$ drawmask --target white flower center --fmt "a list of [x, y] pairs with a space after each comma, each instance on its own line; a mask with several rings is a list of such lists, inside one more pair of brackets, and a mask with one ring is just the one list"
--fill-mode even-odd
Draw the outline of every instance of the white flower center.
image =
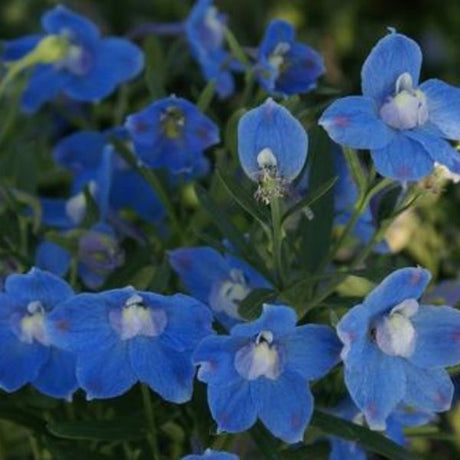
[[288, 42], [279, 42], [276, 46], [272, 53], [269, 56], [268, 60], [271, 66], [278, 72], [280, 72], [285, 62], [285, 57], [286, 53], [290, 50], [291, 46]]
[[425, 94], [421, 90], [413, 88], [413, 83], [410, 74], [404, 73], [398, 77], [396, 84], [395, 97], [389, 97], [380, 110], [380, 115], [383, 121], [388, 125], [396, 129], [401, 130], [413, 129], [424, 124], [428, 119], [428, 108]]
[[43, 345], [49, 345], [50, 341], [45, 332], [44, 324], [45, 316], [45, 311], [41, 301], [34, 301], [29, 303], [27, 307], [28, 313], [21, 318], [19, 325], [19, 339], [25, 343], [31, 344], [35, 341]]
[[236, 319], [242, 319], [238, 312], [239, 304], [251, 291], [247, 284], [242, 271], [240, 270], [234, 269], [230, 271], [230, 277], [213, 288], [210, 297], [209, 302], [211, 309], [217, 312], [224, 312], [229, 316]]
[[166, 327], [167, 323], [167, 317], [164, 310], [158, 309], [153, 310], [144, 305], [142, 297], [137, 294], [135, 294], [126, 301], [122, 311], [111, 311], [111, 322], [119, 332], [122, 340], [127, 340], [140, 335], [152, 337], [160, 335]]
[[375, 331], [375, 337], [377, 344], [382, 351], [388, 355], [395, 356], [407, 357], [411, 356], [415, 348], [416, 336], [416, 332], [410, 319], [417, 311], [419, 307], [418, 302], [414, 299], [407, 299], [394, 307], [389, 314], [380, 320], [376, 326]]
[[224, 26], [221, 20], [218, 9], [214, 6], [212, 6], [207, 9], [206, 14], [204, 19], [204, 23], [209, 30], [211, 34], [212, 38], [212, 43], [213, 47], [217, 48], [222, 46], [224, 39]]
[[243, 347], [236, 353], [234, 362], [237, 372], [244, 378], [248, 380], [254, 380], [262, 376], [274, 380], [278, 378], [281, 372], [281, 363], [279, 353], [276, 347], [273, 343], [273, 335], [271, 331], [261, 331], [257, 336], [254, 341]]

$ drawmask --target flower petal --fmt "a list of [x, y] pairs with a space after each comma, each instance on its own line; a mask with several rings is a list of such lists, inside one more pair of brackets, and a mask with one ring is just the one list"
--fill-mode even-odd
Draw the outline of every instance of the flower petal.
[[402, 181], [416, 181], [425, 177], [431, 173], [435, 163], [428, 153], [419, 143], [414, 141], [401, 132], [394, 137], [392, 141], [385, 147], [380, 149], [375, 149], [371, 151], [372, 158], [378, 172], [383, 176]]
[[263, 423], [272, 434], [286, 442], [293, 443], [301, 441], [305, 430], [311, 418], [313, 407], [313, 398], [309, 388], [303, 377], [293, 372], [285, 371], [278, 379], [273, 380], [262, 377], [251, 383], [251, 391], [252, 399], [257, 407], [259, 417]]
[[409, 73], [412, 78], [414, 86], [418, 84], [422, 60], [422, 54], [420, 48], [416, 42], [402, 34], [394, 33], [390, 33], [376, 44], [368, 56], [363, 66], [361, 74], [363, 95], [374, 99], [380, 105], [386, 97], [393, 95], [395, 91], [396, 81], [401, 74], [405, 73]]
[[285, 353], [285, 359], [288, 369], [301, 375], [304, 379], [309, 380], [320, 378], [326, 374], [333, 366], [339, 362], [342, 345], [333, 331], [330, 327], [319, 325], [305, 325], [296, 328], [294, 333], [287, 336], [282, 342]]
[[375, 345], [368, 341], [363, 341], [359, 344], [361, 348], [361, 360], [351, 367], [345, 359], [345, 382], [351, 397], [364, 414], [371, 429], [384, 430], [386, 425], [386, 419], [404, 397], [406, 385], [403, 359], [386, 355]]
[[261, 170], [257, 160], [259, 153], [265, 149], [270, 149], [276, 159], [279, 175], [291, 182], [301, 171], [307, 158], [308, 138], [306, 131], [298, 120], [286, 109], [269, 98], [264, 104], [246, 113], [241, 119], [238, 126], [238, 148], [240, 163], [248, 177], [255, 179]]
[[33, 386], [43, 393], [56, 398], [64, 398], [70, 401], [74, 392], [78, 389], [78, 383], [76, 377], [76, 356], [72, 353], [57, 349], [56, 347], [51, 347], [49, 357], [44, 366], [42, 367], [38, 376], [33, 382]]
[[50, 310], [59, 303], [73, 296], [74, 294], [73, 290], [69, 284], [60, 278], [48, 272], [43, 271], [37, 268], [33, 268], [26, 274], [13, 274], [7, 277], [5, 284], [5, 289], [6, 293], [22, 301], [27, 302], [39, 301], [43, 303], [44, 308]]
[[449, 410], [451, 406], [454, 391], [454, 387], [448, 373], [443, 369], [436, 368], [434, 369], [421, 369], [407, 362], [405, 366], [406, 382], [406, 394], [403, 400], [409, 405], [424, 410], [429, 411], [440, 412]]
[[256, 422], [257, 416], [256, 407], [251, 396], [250, 385], [249, 381], [241, 379], [229, 385], [224, 386], [216, 385], [208, 385], [208, 403], [212, 416], [217, 423], [218, 432], [225, 431], [232, 433], [244, 431], [250, 428]]
[[379, 149], [387, 146], [393, 140], [396, 135], [395, 131], [389, 127], [379, 118], [375, 103], [372, 99], [360, 96], [350, 96], [337, 100], [329, 106], [320, 118], [319, 123], [328, 133], [331, 138], [339, 144], [356, 149]]
[[420, 268], [409, 267], [396, 270], [389, 275], [374, 289], [368, 294], [363, 303], [365, 307], [369, 309], [372, 314], [378, 314], [390, 309], [407, 299], [419, 299], [423, 293], [431, 279], [430, 271]]
[[435, 125], [442, 132], [447, 139], [460, 140], [460, 89], [452, 86], [442, 81], [435, 79], [430, 79], [420, 85], [420, 89], [425, 95], [427, 99], [429, 117], [429, 121]]
[[39, 268], [50, 272], [62, 278], [67, 273], [71, 259], [71, 254], [65, 249], [59, 245], [50, 241], [44, 241], [37, 246], [35, 257], [35, 265]]
[[120, 341], [110, 346], [100, 341], [99, 346], [87, 351], [78, 353], [76, 373], [79, 384], [85, 391], [88, 400], [93, 399], [111, 398], [121, 395], [137, 382], [137, 377], [132, 369], [128, 350], [127, 343]]
[[249, 323], [235, 325], [231, 331], [231, 336], [246, 337], [252, 337], [264, 330], [272, 331], [275, 335], [281, 336], [293, 332], [297, 321], [297, 316], [295, 312], [292, 308], [286, 306], [278, 305], [264, 304], [261, 316], [256, 320]]
[[416, 336], [415, 349], [413, 355], [408, 359], [419, 367], [442, 367], [460, 364], [460, 311], [448, 306], [435, 306], [421, 305], [416, 315], [411, 318], [412, 323], [416, 331]]
[[164, 399], [176, 403], [184, 403], [191, 399], [193, 388], [193, 381], [195, 372], [195, 368], [192, 363], [190, 351], [177, 351], [162, 345], [161, 339], [154, 339], [142, 336], [138, 336], [131, 341], [129, 345], [130, 358], [132, 365], [134, 371], [140, 381], [145, 383], [156, 392]]
[[447, 167], [451, 172], [459, 174], [460, 172], [460, 153], [445, 140], [432, 134], [426, 130], [419, 129], [417, 130], [412, 130], [407, 132], [407, 136], [419, 143], [435, 162], [436, 162]]

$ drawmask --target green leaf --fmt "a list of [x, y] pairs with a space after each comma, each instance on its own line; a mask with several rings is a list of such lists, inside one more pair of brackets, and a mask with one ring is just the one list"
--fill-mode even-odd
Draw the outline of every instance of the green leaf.
[[155, 99], [163, 97], [166, 95], [165, 84], [165, 67], [166, 61], [160, 41], [155, 35], [149, 35], [145, 41], [144, 50], [144, 55], [146, 59], [145, 66], [145, 82], [151, 96]]
[[255, 289], [248, 294], [239, 304], [238, 313], [244, 318], [248, 320], [253, 320], [259, 317], [261, 313], [263, 303], [270, 302], [274, 300], [277, 296], [276, 292], [270, 289]]
[[203, 112], [206, 112], [215, 94], [216, 83], [215, 79], [211, 79], [207, 84], [203, 90], [198, 98], [196, 106]]
[[292, 215], [301, 210], [307, 208], [311, 206], [318, 200], [326, 194], [334, 185], [339, 178], [336, 176], [329, 179], [323, 184], [314, 190], [308, 192], [306, 197], [287, 210], [282, 219], [282, 223], [283, 222]]
[[416, 457], [405, 449], [379, 433], [345, 420], [317, 410], [315, 410], [310, 424], [314, 427], [318, 428], [328, 435], [336, 436], [347, 440], [359, 443], [365, 449], [369, 451], [383, 456], [391, 460], [414, 460]]
[[234, 159], [236, 162], [238, 155], [238, 147], [237, 130], [238, 124], [241, 118], [247, 110], [245, 108], [241, 108], [234, 112], [230, 117], [225, 127], [224, 134], [224, 140], [225, 146], [228, 151], [232, 153]]
[[0, 419], [9, 421], [30, 429], [36, 432], [42, 433], [46, 433], [46, 428], [45, 421], [36, 416], [32, 413], [23, 410], [12, 404], [5, 402], [0, 402]]
[[261, 203], [257, 203], [252, 194], [241, 182], [236, 180], [232, 175], [224, 173], [222, 170], [218, 169], [217, 174], [227, 191], [241, 207], [260, 223], [265, 230], [269, 230], [270, 224], [270, 214], [265, 206]]
[[348, 167], [350, 171], [354, 181], [357, 185], [359, 196], [363, 196], [366, 192], [368, 184], [368, 173], [362, 164], [357, 152], [353, 149], [347, 148], [343, 148], [343, 153], [345, 157]]
[[[327, 255], [329, 251], [334, 215], [334, 195], [331, 188], [323, 196], [320, 202], [314, 203], [311, 207], [314, 217], [312, 220], [302, 219], [299, 232], [297, 232], [301, 235], [300, 250], [298, 254], [298, 262], [305, 272], [314, 273]], [[316, 190], [328, 181], [335, 177], [334, 161], [331, 143], [326, 133], [319, 126], [310, 131], [310, 152], [309, 157], [310, 177], [309, 186], [312, 190]]]
[[87, 440], [110, 441], [117, 441], [141, 439], [145, 437], [146, 433], [146, 429], [142, 418], [122, 418], [107, 420], [86, 420], [66, 422], [49, 423], [47, 426], [50, 433], [60, 438]]
[[249, 60], [246, 54], [238, 42], [236, 38], [229, 28], [225, 28], [225, 38], [230, 49], [234, 57], [242, 63], [247, 68], [250, 64]]

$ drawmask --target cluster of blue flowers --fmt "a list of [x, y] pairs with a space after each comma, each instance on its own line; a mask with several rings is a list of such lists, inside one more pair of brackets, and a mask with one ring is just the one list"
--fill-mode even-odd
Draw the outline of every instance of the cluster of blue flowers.
[[[67, 198], [41, 198], [44, 223], [64, 238], [77, 235], [78, 253], [45, 238], [36, 246], [35, 267], [26, 273], [7, 276], [0, 298], [0, 388], [12, 393], [28, 383], [46, 395], [69, 400], [81, 388], [89, 400], [121, 396], [138, 382], [144, 383], [166, 401], [179, 404], [191, 400], [195, 376], [206, 385], [209, 408], [218, 430], [233, 433], [249, 430], [259, 419], [272, 434], [287, 443], [301, 442], [312, 417], [315, 402], [309, 384], [327, 375], [341, 361], [344, 366], [344, 383], [351, 398], [330, 412], [387, 433], [394, 441], [403, 444], [402, 427], [423, 424], [452, 406], [453, 386], [445, 367], [460, 364], [460, 312], [449, 306], [436, 307], [419, 301], [432, 276], [423, 268], [405, 268], [394, 271], [340, 319], [335, 329], [323, 324], [306, 324], [289, 305], [265, 303], [260, 317], [249, 322], [239, 312], [241, 302], [256, 289], [277, 290], [271, 281], [233, 253], [232, 247], [224, 255], [209, 246], [170, 249], [167, 259], [189, 294], [162, 295], [129, 287], [77, 294], [63, 278], [76, 259], [78, 275], [88, 289], [99, 290], [112, 272], [124, 263], [123, 238], [134, 235], [142, 245], [143, 237], [123, 211], [134, 211], [137, 219], [160, 227], [166, 214], [162, 203], [138, 169], [165, 170], [169, 189], [206, 175], [211, 166], [205, 151], [221, 142], [218, 126], [194, 104], [181, 97], [171, 96], [156, 101], [126, 118], [125, 124], [102, 131], [78, 131], [58, 141], [52, 159], [71, 174], [72, 188]], [[358, 192], [338, 146], [369, 150], [378, 173], [401, 182], [418, 180], [430, 174], [436, 164], [460, 174], [459, 156], [448, 140], [460, 140], [460, 90], [434, 79], [418, 85], [422, 54], [416, 42], [392, 30], [371, 52], [362, 69], [362, 95], [336, 100], [319, 119], [336, 146], [335, 221], [340, 226], [349, 220]], [[29, 113], [61, 95], [77, 101], [95, 102], [111, 94], [118, 85], [138, 76], [143, 67], [143, 52], [125, 39], [101, 37], [95, 24], [60, 5], [43, 16], [44, 33], [7, 42], [3, 56], [4, 62], [26, 62], [36, 55], [21, 107]], [[290, 195], [308, 157], [308, 135], [301, 123], [283, 106], [270, 98], [243, 114], [238, 125], [238, 154], [243, 172], [258, 185], [255, 195], [262, 207]], [[249, 70], [270, 96], [304, 93], [313, 89], [325, 69], [320, 54], [295, 40], [293, 26], [277, 19], [269, 25]], [[225, 49], [226, 19], [209, 0], [198, 0], [183, 26], [193, 54], [207, 79], [215, 81], [218, 96], [230, 97], [236, 87], [232, 73], [248, 69]], [[332, 459], [364, 458], [366, 453], [354, 444], [331, 437]], [[353, 232], [361, 241], [369, 241], [376, 225], [370, 207], [365, 208]], [[203, 456], [191, 455], [185, 459], [232, 460], [236, 455], [208, 450]], [[138, 161], [137, 168], [127, 163], [116, 149], [119, 142], [134, 153]], [[88, 228], [86, 221], [91, 204], [96, 206], [97, 218]]]

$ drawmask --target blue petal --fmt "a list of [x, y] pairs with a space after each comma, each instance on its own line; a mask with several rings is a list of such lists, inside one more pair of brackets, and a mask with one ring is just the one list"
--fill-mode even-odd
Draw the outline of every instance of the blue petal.
[[54, 8], [43, 15], [42, 20], [42, 27], [50, 34], [61, 34], [70, 33], [72, 38], [85, 43], [90, 43], [98, 40], [100, 34], [98, 29], [95, 24], [84, 17], [75, 13], [63, 5], [59, 5]]
[[371, 51], [363, 66], [361, 74], [363, 95], [375, 99], [379, 105], [389, 96], [394, 95], [396, 82], [399, 76], [406, 72], [411, 75], [414, 86], [418, 84], [422, 60], [422, 53], [417, 43], [411, 39], [401, 34], [395, 33], [391, 33], [379, 41]]
[[273, 51], [279, 43], [290, 43], [294, 41], [295, 37], [295, 31], [293, 27], [289, 22], [275, 19], [271, 21], [267, 28], [262, 42], [259, 47], [259, 56], [263, 56], [267, 58]]
[[328, 458], [330, 460], [366, 460], [367, 456], [366, 452], [355, 442], [347, 441], [334, 437], [330, 439], [331, 451]]
[[451, 366], [460, 364], [460, 311], [456, 309], [446, 306], [441, 306], [437, 307], [433, 306], [421, 305], [418, 311], [411, 319], [413, 325], [416, 331], [416, 341], [414, 353], [409, 359], [414, 364], [421, 367], [438, 367]]
[[236, 269], [241, 271], [243, 275], [245, 280], [250, 288], [254, 289], [259, 288], [265, 288], [269, 289], [273, 287], [261, 274], [254, 269], [245, 261], [233, 256], [229, 254], [224, 255], [224, 257], [227, 262], [232, 269]]
[[423, 296], [423, 303], [441, 303], [455, 307], [460, 301], [460, 284], [458, 280], [449, 279], [442, 281], [435, 286], [428, 292]]
[[326, 374], [333, 366], [339, 362], [340, 356], [340, 352], [342, 347], [340, 342], [332, 329], [326, 326], [318, 325], [305, 325], [296, 328], [294, 333], [289, 335], [282, 340], [284, 352], [287, 354], [282, 358], [285, 359], [287, 368], [301, 375], [304, 379], [309, 380], [320, 378]]
[[49, 358], [43, 367], [42, 367], [38, 376], [33, 382], [33, 386], [43, 393], [56, 398], [64, 398], [70, 401], [74, 392], [78, 389], [78, 383], [76, 377], [76, 358], [74, 354], [52, 347], [50, 350]]
[[2, 325], [0, 328], [0, 347], [2, 351], [0, 359], [0, 388], [6, 391], [11, 392], [18, 390], [22, 386], [35, 380], [44, 365], [48, 359], [50, 350], [49, 348], [37, 343], [27, 344], [22, 342], [6, 327]]
[[279, 175], [289, 181], [293, 180], [301, 171], [306, 161], [308, 148], [308, 136], [300, 122], [286, 109], [269, 98], [265, 103], [243, 115], [238, 125], [238, 150], [240, 162], [246, 174], [251, 178], [256, 180], [261, 168], [257, 161], [258, 154], [265, 149], [270, 149], [276, 158]]
[[32, 113], [40, 109], [42, 105], [56, 97], [66, 84], [67, 76], [64, 72], [58, 70], [52, 65], [38, 65], [35, 68], [28, 82], [28, 84], [22, 96], [21, 107], [26, 113]]
[[460, 173], [460, 153], [451, 146], [447, 141], [440, 137], [435, 136], [427, 130], [421, 129], [408, 131], [407, 136], [419, 143], [431, 157], [433, 161], [445, 166], [451, 171], [458, 174]]
[[17, 39], [5, 41], [3, 44], [3, 48], [1, 57], [3, 61], [12, 61], [17, 60], [23, 57], [35, 48], [36, 46], [44, 36], [40, 34], [35, 34], [22, 37]]
[[129, 390], [137, 381], [137, 377], [132, 368], [127, 343], [121, 341], [111, 346], [101, 341], [98, 347], [88, 351], [78, 353], [77, 358], [77, 379], [81, 387], [86, 391], [87, 399], [97, 399], [117, 397]]
[[146, 292], [141, 292], [142, 297], [148, 302], [150, 306], [161, 308], [167, 313], [167, 324], [166, 328], [159, 339], [163, 345], [179, 352], [186, 351], [193, 351], [201, 340], [214, 332], [212, 328], [212, 317], [211, 313], [207, 307], [196, 299], [180, 294], [169, 296], [164, 296]]
[[45, 241], [40, 243], [36, 250], [35, 259], [35, 265], [39, 268], [50, 272], [62, 278], [68, 271], [71, 259], [71, 254], [65, 249], [57, 244], [50, 241]]
[[385, 429], [386, 419], [404, 397], [406, 390], [406, 382], [404, 370], [404, 361], [397, 357], [389, 356], [380, 351], [378, 347], [366, 340], [363, 340], [351, 346], [359, 347], [361, 357], [360, 361], [356, 360], [351, 366], [345, 358], [345, 382], [348, 390], [355, 403], [364, 414], [367, 422], [371, 429], [381, 430]]
[[431, 173], [434, 166], [434, 162], [430, 155], [421, 145], [402, 133], [396, 136], [385, 148], [372, 150], [371, 155], [377, 171], [383, 176], [404, 182], [411, 181], [416, 181], [425, 177]]
[[203, 455], [187, 455], [180, 460], [239, 460], [239, 457], [237, 455], [221, 451], [217, 451], [209, 449], [207, 449]]
[[400, 445], [403, 446], [405, 445], [405, 439], [403, 429], [403, 427], [399, 421], [395, 418], [394, 413], [389, 416], [387, 420], [387, 425], [386, 434], [388, 438]]
[[395, 137], [395, 131], [387, 126], [378, 116], [375, 102], [368, 98], [360, 96], [350, 96], [337, 100], [329, 106], [320, 118], [319, 123], [328, 133], [331, 138], [339, 144], [356, 149], [379, 149], [387, 146]]
[[257, 410], [252, 397], [249, 381], [242, 379], [234, 383], [225, 386], [215, 385], [208, 385], [208, 403], [213, 418], [217, 423], [218, 432], [225, 431], [232, 433], [244, 431], [248, 429], [256, 422], [257, 416]]
[[460, 140], [460, 89], [452, 86], [442, 81], [435, 79], [430, 79], [420, 85], [421, 91], [425, 94], [427, 101], [429, 117], [429, 121], [435, 125], [443, 134], [447, 139]]
[[241, 376], [237, 373], [234, 362], [236, 352], [248, 342], [244, 339], [236, 339], [221, 335], [219, 336], [209, 336], [202, 340], [197, 347], [193, 355], [193, 362], [200, 366], [197, 376], [199, 380], [215, 386], [223, 386], [231, 384], [241, 380]]
[[107, 140], [104, 135], [95, 131], [81, 131], [70, 135], [61, 140], [53, 149], [53, 158], [59, 165], [68, 169], [75, 174], [79, 174], [88, 169], [95, 169], [99, 165], [101, 158], [103, 148]]
[[251, 383], [251, 391], [252, 399], [257, 407], [259, 417], [263, 423], [272, 434], [277, 437], [288, 443], [300, 442], [303, 438], [304, 432], [311, 418], [313, 407], [313, 399], [310, 390], [303, 377], [293, 372], [286, 371], [278, 379], [273, 380], [262, 377]]
[[249, 323], [238, 324], [233, 327], [231, 331], [231, 336], [244, 337], [252, 337], [264, 330], [271, 331], [276, 336], [280, 337], [294, 332], [297, 320], [297, 316], [295, 312], [292, 308], [286, 306], [278, 305], [264, 304], [261, 316], [256, 320]]
[[70, 351], [79, 352], [85, 351], [89, 353], [99, 349], [103, 345], [112, 345], [117, 342], [118, 338], [116, 332], [109, 322], [108, 317], [108, 311], [111, 305], [107, 300], [113, 291], [109, 291], [105, 294], [80, 294], [62, 303], [47, 316], [46, 324], [47, 332], [53, 343], [59, 347]]
[[48, 272], [43, 271], [37, 268], [33, 268], [26, 274], [13, 274], [7, 277], [5, 284], [5, 289], [6, 293], [21, 301], [28, 302], [38, 301], [42, 302], [45, 309], [50, 310], [60, 303], [73, 296], [74, 294], [73, 290], [69, 284], [60, 278]]
[[156, 392], [165, 400], [176, 403], [184, 403], [191, 399], [193, 388], [193, 382], [195, 371], [191, 358], [191, 351], [177, 351], [165, 346], [163, 346], [160, 339], [139, 336], [130, 341], [129, 348], [132, 367], [139, 380], [145, 383]]
[[419, 299], [423, 293], [431, 279], [431, 275], [429, 271], [421, 268], [415, 268], [410, 267], [396, 270], [386, 277], [365, 299], [363, 303], [374, 315], [388, 310], [407, 299]]
[[443, 369], [436, 368], [432, 369], [421, 369], [407, 362], [405, 365], [406, 383], [406, 393], [404, 398], [404, 402], [411, 406], [428, 411], [440, 412], [449, 410], [451, 406], [454, 391], [454, 387], [448, 373]]
[[168, 260], [172, 267], [181, 279], [187, 291], [192, 295], [203, 302], [208, 303], [210, 297], [212, 286], [217, 282], [227, 279], [232, 269], [222, 255], [214, 249], [207, 247], [195, 247], [193, 248], [181, 248], [168, 252]]

